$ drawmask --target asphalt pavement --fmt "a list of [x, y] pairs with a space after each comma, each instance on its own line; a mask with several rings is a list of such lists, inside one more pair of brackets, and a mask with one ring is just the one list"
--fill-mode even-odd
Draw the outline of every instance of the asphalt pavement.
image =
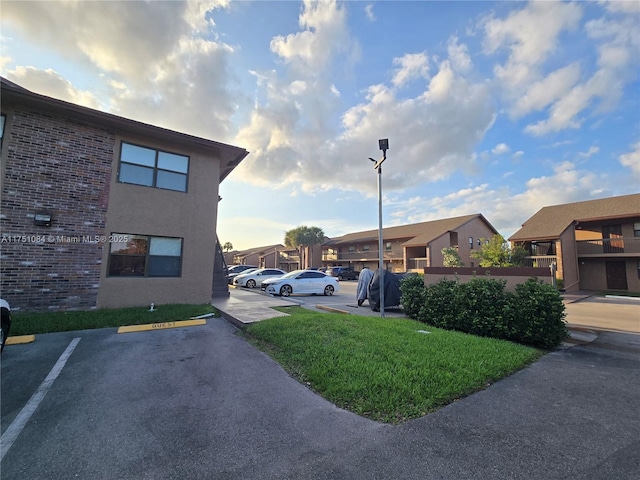
[[[9, 346], [2, 357], [2, 440], [20, 410], [56, 359], [79, 337], [67, 363], [1, 461], [0, 478], [8, 479], [325, 479], [636, 479], [640, 466], [640, 418], [638, 407], [640, 376], [640, 335], [603, 331], [587, 344], [562, 347], [519, 372], [426, 416], [395, 426], [375, 422], [338, 408], [289, 376], [276, 362], [250, 345], [230, 321], [215, 317], [202, 326], [121, 334], [112, 329], [41, 335], [34, 344]], [[259, 309], [259, 303], [292, 301], [242, 292], [260, 299], [250, 309]], [[615, 316], [615, 305], [608, 310]]]

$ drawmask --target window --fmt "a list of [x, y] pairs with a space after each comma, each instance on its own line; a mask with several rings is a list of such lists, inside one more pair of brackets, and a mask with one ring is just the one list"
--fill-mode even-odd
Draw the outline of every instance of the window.
[[634, 237], [640, 237], [640, 222], [634, 222]]
[[639, 278], [640, 280], [640, 260], [637, 261], [638, 279]]
[[387, 251], [391, 251], [392, 249], [392, 243], [390, 242], [386, 242], [385, 246], [385, 250]]
[[349, 246], [348, 248], [348, 252], [351, 253], [355, 253], [355, 246]]
[[370, 245], [365, 245], [362, 247], [362, 251], [365, 252], [369, 252], [370, 250]]
[[111, 235], [113, 241], [110, 245], [109, 266], [108, 273], [110, 277], [118, 276], [135, 277], [180, 277], [182, 260], [182, 238], [154, 237], [115, 233]]
[[469, 248], [472, 249], [474, 248], [474, 241], [473, 237], [469, 237]]
[[119, 182], [186, 192], [187, 188], [187, 178], [189, 163], [189, 157], [135, 145], [122, 142], [121, 146]]

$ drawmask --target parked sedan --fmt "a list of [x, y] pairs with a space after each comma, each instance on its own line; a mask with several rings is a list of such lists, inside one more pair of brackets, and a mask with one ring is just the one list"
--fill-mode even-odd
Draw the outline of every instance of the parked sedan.
[[293, 294], [315, 294], [332, 295], [340, 289], [337, 278], [329, 276], [316, 270], [295, 270], [279, 278], [268, 279], [263, 282], [261, 288], [268, 293], [283, 296], [289, 296]]
[[257, 267], [252, 267], [244, 269], [231, 271], [230, 269], [227, 276], [228, 282], [228, 284], [232, 285], [234, 280], [238, 275], [247, 274], [257, 270]]
[[264, 280], [271, 278], [275, 278], [283, 276], [286, 272], [280, 269], [268, 268], [261, 268], [245, 274], [241, 274], [235, 277], [233, 281], [233, 286], [240, 287], [254, 288], [258, 285], [261, 285]]

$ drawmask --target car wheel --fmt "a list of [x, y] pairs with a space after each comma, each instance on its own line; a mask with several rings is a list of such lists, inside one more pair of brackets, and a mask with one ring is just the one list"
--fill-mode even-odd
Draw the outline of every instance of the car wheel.
[[251, 288], [255, 288], [256, 284], [255, 280], [251, 279], [246, 282], [246, 287]]
[[327, 296], [332, 296], [334, 292], [334, 287], [331, 285], [327, 285], [324, 290], [324, 295]]
[[280, 290], [280, 295], [286, 297], [290, 296], [292, 293], [292, 287], [289, 285], [283, 285]]

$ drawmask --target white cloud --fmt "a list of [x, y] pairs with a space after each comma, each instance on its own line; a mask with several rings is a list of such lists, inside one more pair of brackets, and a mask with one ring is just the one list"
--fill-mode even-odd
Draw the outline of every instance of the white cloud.
[[373, 10], [373, 4], [367, 4], [365, 7], [365, 14], [368, 20], [372, 22], [374, 22], [376, 19], [375, 14]]
[[[484, 41], [485, 53], [496, 56], [506, 49], [510, 52], [505, 62], [495, 66], [494, 73], [503, 97], [510, 103], [509, 112], [515, 119], [536, 111], [545, 111], [545, 118], [538, 119], [526, 126], [525, 131], [535, 136], [540, 136], [568, 129], [579, 129], [587, 117], [608, 110], [618, 104], [627, 84], [637, 77], [637, 67], [639, 63], [640, 37], [637, 33], [638, 16], [637, 9], [620, 6], [621, 2], [608, 2], [603, 17], [590, 20], [585, 24], [586, 38], [581, 44], [597, 47], [597, 68], [592, 74], [587, 73], [588, 58], [557, 67], [567, 57], [559, 37], [575, 33], [583, 13], [583, 7], [577, 3], [553, 2], [530, 2], [523, 8], [510, 14], [505, 19], [487, 18], [480, 22], [485, 34]], [[555, 68], [548, 73], [551, 64]]]
[[6, 77], [10, 80], [29, 90], [38, 93], [46, 91], [48, 96], [63, 100], [72, 103], [95, 109], [103, 109], [104, 107], [96, 96], [91, 92], [81, 90], [75, 87], [67, 80], [51, 69], [43, 70], [39, 70], [33, 67], [23, 67], [21, 66], [7, 72]]
[[458, 37], [453, 36], [448, 40], [447, 50], [450, 61], [455, 70], [465, 73], [469, 71], [473, 66], [468, 51], [468, 47], [464, 44], [459, 44]]
[[415, 79], [421, 78], [425, 79], [429, 77], [429, 71], [428, 58], [425, 52], [413, 54], [406, 54], [402, 57], [396, 58], [393, 59], [393, 64], [401, 67], [397, 69], [392, 81], [393, 85], [397, 87], [403, 86]]
[[514, 117], [519, 117], [527, 114], [533, 111], [540, 110], [546, 107], [561, 98], [576, 84], [580, 77], [580, 68], [579, 63], [575, 62], [567, 66], [559, 69], [539, 81], [531, 83], [520, 98], [516, 100], [512, 107], [511, 112]]
[[492, 150], [493, 155], [499, 155], [507, 153], [511, 150], [510, 149], [508, 145], [504, 143], [499, 143], [501, 144], [497, 144]]
[[506, 88], [518, 90], [539, 78], [539, 69], [558, 46], [558, 37], [566, 29], [575, 30], [582, 15], [582, 8], [574, 3], [548, 2], [529, 2], [524, 9], [513, 12], [505, 19], [487, 18], [482, 23], [485, 32], [484, 45], [486, 53], [492, 54], [506, 47], [510, 52], [506, 63], [495, 67], [496, 76]]
[[7, 75], [18, 75], [25, 86], [31, 85], [36, 92], [107, 110], [118, 115], [207, 138], [228, 142], [231, 129], [230, 120], [241, 97], [230, 90], [231, 76], [228, 66], [229, 56], [233, 54], [233, 48], [223, 43], [205, 39], [201, 34], [213, 23], [206, 21], [204, 14], [219, 6], [227, 5], [227, 1], [211, 2], [5, 2], [2, 12], [3, 19], [36, 44], [44, 44], [61, 56], [74, 62], [77, 69], [94, 78], [102, 78], [94, 88], [111, 100], [109, 105], [97, 105], [97, 101], [87, 94], [82, 95], [69, 86], [63, 87], [60, 73], [19, 66]]
[[598, 193], [603, 180], [594, 173], [577, 169], [570, 161], [555, 166], [551, 175], [531, 178], [525, 183], [523, 191], [515, 192], [509, 187], [504, 186], [492, 187], [488, 184], [465, 188], [444, 196], [429, 198], [413, 198], [409, 201], [396, 205], [396, 211], [405, 213], [396, 218], [401, 223], [412, 223], [477, 213], [483, 214], [492, 225], [506, 238], [516, 232], [526, 220], [544, 206], [568, 203], [592, 198]]
[[632, 147], [633, 149], [632, 151], [622, 155], [619, 158], [619, 162], [624, 166], [630, 168], [633, 175], [638, 179], [640, 179], [640, 142], [636, 142]]
[[589, 158], [594, 155], [600, 152], [600, 148], [596, 146], [591, 146], [587, 152], [580, 152], [579, 151], [578, 156], [584, 158]]
[[272, 51], [282, 58], [286, 63], [291, 63], [294, 68], [317, 71], [326, 67], [330, 62], [335, 52], [347, 50], [351, 43], [346, 22], [346, 11], [344, 7], [338, 5], [335, 0], [321, 1], [304, 0], [304, 6], [299, 18], [299, 25], [304, 30], [285, 36], [277, 36], [272, 39], [270, 47]]

